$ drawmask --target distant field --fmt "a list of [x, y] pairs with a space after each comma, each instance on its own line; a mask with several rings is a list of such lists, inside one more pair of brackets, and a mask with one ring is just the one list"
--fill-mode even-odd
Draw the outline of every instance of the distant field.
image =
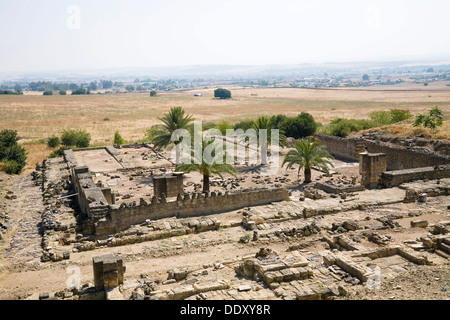
[[[178, 93], [162, 93], [155, 97], [150, 97], [148, 93], [135, 93], [100, 95], [54, 96], [32, 95], [14, 96], [0, 95], [0, 128], [16, 129], [24, 142], [33, 144], [28, 146], [30, 164], [30, 168], [34, 167], [34, 163], [43, 159], [51, 151], [37, 141], [53, 135], [59, 135], [63, 129], [84, 129], [91, 133], [93, 144], [111, 144], [117, 129], [126, 140], [135, 141], [143, 138], [147, 129], [158, 122], [157, 118], [173, 106], [181, 106], [198, 120], [207, 121], [217, 121], [225, 120], [232, 122], [244, 119], [252, 119], [262, 115], [284, 114], [295, 115], [303, 111], [311, 113], [317, 121], [326, 124], [335, 117], [364, 118], [373, 110], [388, 110], [392, 108], [408, 109], [414, 114], [423, 112], [437, 105], [444, 111], [446, 119], [450, 120], [450, 87], [400, 87], [407, 90], [414, 89], [416, 91], [390, 91], [396, 87], [383, 88], [377, 91], [372, 88], [365, 90], [342, 89], [334, 90], [323, 90], [284, 88], [277, 89], [231, 88], [233, 100], [217, 100], [213, 98], [213, 89], [196, 90]], [[448, 121], [440, 131], [445, 137], [449, 130]], [[194, 97], [194, 93], [205, 93], [200, 97]]]

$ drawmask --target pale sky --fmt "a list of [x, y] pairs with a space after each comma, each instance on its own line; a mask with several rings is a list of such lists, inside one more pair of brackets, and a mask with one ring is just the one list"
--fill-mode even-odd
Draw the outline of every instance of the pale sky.
[[387, 59], [402, 56], [437, 55], [450, 55], [450, 0], [227, 0], [126, 0], [0, 0], [0, 72], [22, 72], [96, 68], [137, 67], [218, 64], [252, 65], [271, 64], [296, 64], [313, 62], [357, 61]]

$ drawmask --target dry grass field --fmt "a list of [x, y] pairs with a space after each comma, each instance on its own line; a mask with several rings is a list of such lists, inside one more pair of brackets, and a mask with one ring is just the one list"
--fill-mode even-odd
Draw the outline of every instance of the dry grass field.
[[[21, 142], [27, 144], [28, 156], [28, 169], [33, 169], [35, 164], [49, 155], [51, 149], [41, 142], [52, 135], [60, 135], [63, 129], [84, 129], [92, 135], [91, 143], [97, 145], [113, 144], [114, 131], [118, 130], [127, 141], [137, 141], [144, 138], [146, 130], [158, 122], [157, 118], [173, 106], [181, 106], [198, 120], [219, 122], [224, 119], [232, 123], [243, 119], [253, 119], [261, 115], [283, 114], [292, 116], [304, 111], [312, 114], [317, 121], [326, 124], [336, 117], [353, 118], [365, 118], [374, 110], [388, 110], [392, 108], [407, 109], [415, 114], [424, 112], [435, 106], [439, 106], [444, 112], [446, 120], [437, 138], [450, 138], [450, 87], [443, 84], [426, 87], [415, 85], [388, 87], [374, 87], [366, 89], [336, 89], [332, 90], [320, 89], [274, 88], [230, 88], [233, 98], [229, 100], [218, 100], [213, 97], [213, 89], [204, 89], [173, 93], [161, 93], [151, 98], [148, 93], [104, 94], [53, 96], [46, 96], [26, 93], [22, 96], [0, 96], [0, 128], [16, 129], [21, 137]], [[395, 126], [396, 133], [406, 135], [414, 133], [409, 124]], [[203, 93], [203, 96], [195, 97], [193, 93]]]

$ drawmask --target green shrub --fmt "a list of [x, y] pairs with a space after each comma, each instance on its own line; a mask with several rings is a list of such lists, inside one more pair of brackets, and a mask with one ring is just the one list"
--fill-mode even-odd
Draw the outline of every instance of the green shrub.
[[408, 119], [412, 117], [412, 115], [409, 110], [396, 109], [392, 109], [390, 110], [391, 118], [391, 123], [395, 123], [403, 121]]
[[79, 131], [71, 130], [64, 130], [61, 136], [61, 144], [67, 147], [71, 147], [75, 146], [78, 148], [82, 148], [89, 147], [90, 140], [91, 138], [90, 134], [83, 130], [77, 130]]
[[6, 160], [8, 161], [4, 161], [2, 165], [2, 169], [5, 173], [10, 174], [18, 174], [20, 173], [22, 168], [21, 169], [19, 165], [16, 161], [12, 160]]
[[391, 109], [388, 111], [375, 111], [369, 114], [370, 119], [373, 123], [372, 124], [373, 127], [378, 126], [382, 126], [391, 124], [406, 120], [407, 119], [411, 117], [412, 117], [412, 115], [409, 110], [395, 109]]
[[216, 123], [209, 121], [211, 122], [202, 123], [202, 130], [205, 131], [216, 127]]
[[53, 95], [53, 91], [51, 90], [47, 90], [43, 92], [43, 95]]
[[279, 125], [284, 121], [288, 119], [287, 115], [279, 114], [271, 117], [270, 120], [271, 124], [274, 129], [279, 129]]
[[317, 129], [317, 124], [312, 116], [309, 113], [303, 112], [296, 117], [291, 117], [284, 120], [279, 124], [278, 129], [280, 129], [286, 137], [292, 137], [297, 139], [313, 135]]
[[10, 174], [15, 174], [20, 173], [26, 164], [26, 160], [27, 156], [25, 148], [24, 148], [18, 144], [18, 135], [16, 130], [5, 129], [0, 132], [0, 160], [4, 163], [2, 167], [4, 171]]
[[249, 129], [253, 127], [254, 120], [243, 120], [239, 122], [234, 124], [234, 128], [235, 130], [240, 129], [242, 129], [244, 132]]
[[224, 120], [223, 120], [215, 126], [215, 128], [221, 131], [222, 135], [226, 135], [226, 130], [229, 129], [234, 129], [234, 126], [233, 126], [228, 122]]
[[66, 95], [66, 93], [67, 95], [66, 90], [63, 89], [59, 91], [59, 95]]
[[58, 147], [61, 143], [61, 142], [60, 138], [56, 136], [51, 136], [53, 137], [48, 138], [47, 143], [48, 146], [52, 148], [54, 148]]
[[338, 118], [331, 121], [328, 130], [328, 134], [341, 137], [345, 137], [351, 133], [356, 132], [363, 130], [369, 129], [375, 126], [373, 121], [364, 119], [350, 119]]
[[73, 93], [70, 94], [75, 95], [81, 95], [88, 94], [88, 92], [85, 88], [79, 87], [79, 88], [71, 92]]
[[71, 149], [71, 147], [65, 146], [61, 146], [61, 147], [53, 151], [49, 156], [49, 158], [53, 158], [62, 156], [64, 155], [64, 151], [67, 150]]
[[374, 127], [376, 126], [380, 126], [387, 125], [391, 123], [391, 116], [390, 112], [386, 111], [374, 111], [369, 114], [369, 116], [371, 120]]
[[114, 144], [117, 145], [121, 145], [125, 144], [125, 140], [122, 137], [118, 131], [116, 131], [114, 137]]
[[152, 97], [157, 95], [157, 92], [155, 90], [151, 90], [150, 92], [150, 96]]

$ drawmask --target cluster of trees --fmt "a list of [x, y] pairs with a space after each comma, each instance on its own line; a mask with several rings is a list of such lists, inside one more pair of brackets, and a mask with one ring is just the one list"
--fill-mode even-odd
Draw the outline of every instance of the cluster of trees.
[[0, 132], [0, 160], [2, 163], [2, 170], [9, 174], [19, 174], [26, 165], [26, 160], [27, 156], [25, 148], [24, 148], [18, 144], [19, 137], [17, 131], [13, 130], [5, 129]]
[[[305, 183], [311, 182], [311, 167], [316, 166], [328, 172], [331, 162], [327, 159], [332, 159], [331, 155], [309, 137], [306, 141], [300, 141], [295, 144], [295, 149], [289, 152], [284, 160], [283, 164], [290, 168], [296, 163], [299, 167], [299, 172], [303, 167], [305, 170]], [[171, 142], [172, 134], [178, 129], [184, 129], [188, 130], [192, 129], [192, 123], [194, 119], [191, 115], [186, 115], [182, 107], [173, 107], [159, 119], [162, 123], [151, 128], [148, 132], [148, 139], [155, 147], [164, 148], [174, 143], [176, 149], [181, 141]], [[202, 160], [198, 162], [194, 161], [190, 163], [179, 163], [179, 150], [177, 149], [176, 170], [186, 172], [198, 172], [202, 174], [203, 180], [203, 192], [209, 192], [210, 188], [210, 176], [215, 174], [222, 178], [222, 174], [226, 173], [236, 177], [237, 171], [231, 164], [226, 163], [225, 159], [211, 162], [204, 159], [205, 150], [215, 151], [210, 145], [214, 143], [214, 139], [207, 141], [202, 141]], [[296, 133], [298, 129], [297, 123], [306, 125], [311, 131], [307, 131], [302, 128], [302, 134], [310, 134], [314, 133], [316, 127], [309, 126], [310, 122], [316, 123], [310, 114], [302, 113], [295, 117], [290, 118], [283, 115], [279, 115], [271, 117], [262, 116], [255, 120], [242, 122], [236, 125], [236, 129], [240, 128], [244, 130], [252, 128], [257, 131], [261, 129], [275, 129], [280, 127], [284, 123], [295, 124], [293, 129]], [[226, 155], [220, 155], [210, 154], [218, 160]], [[222, 122], [219, 127], [225, 130], [227, 126]], [[195, 158], [193, 153], [191, 158]]]
[[23, 92], [21, 91], [4, 90], [0, 90], [0, 95], [23, 95]]
[[99, 88], [108, 89], [112, 88], [116, 84], [109, 80], [101, 80], [99, 81], [94, 81], [85, 84], [79, 85], [75, 83], [55, 83], [47, 81], [43, 81], [31, 82], [28, 85], [29, 90], [34, 91], [40, 91], [42, 92], [47, 91], [51, 91], [53, 92], [58, 91], [58, 92], [70, 90], [71, 91], [75, 91], [80, 88], [84, 88], [91, 91], [98, 90]]

